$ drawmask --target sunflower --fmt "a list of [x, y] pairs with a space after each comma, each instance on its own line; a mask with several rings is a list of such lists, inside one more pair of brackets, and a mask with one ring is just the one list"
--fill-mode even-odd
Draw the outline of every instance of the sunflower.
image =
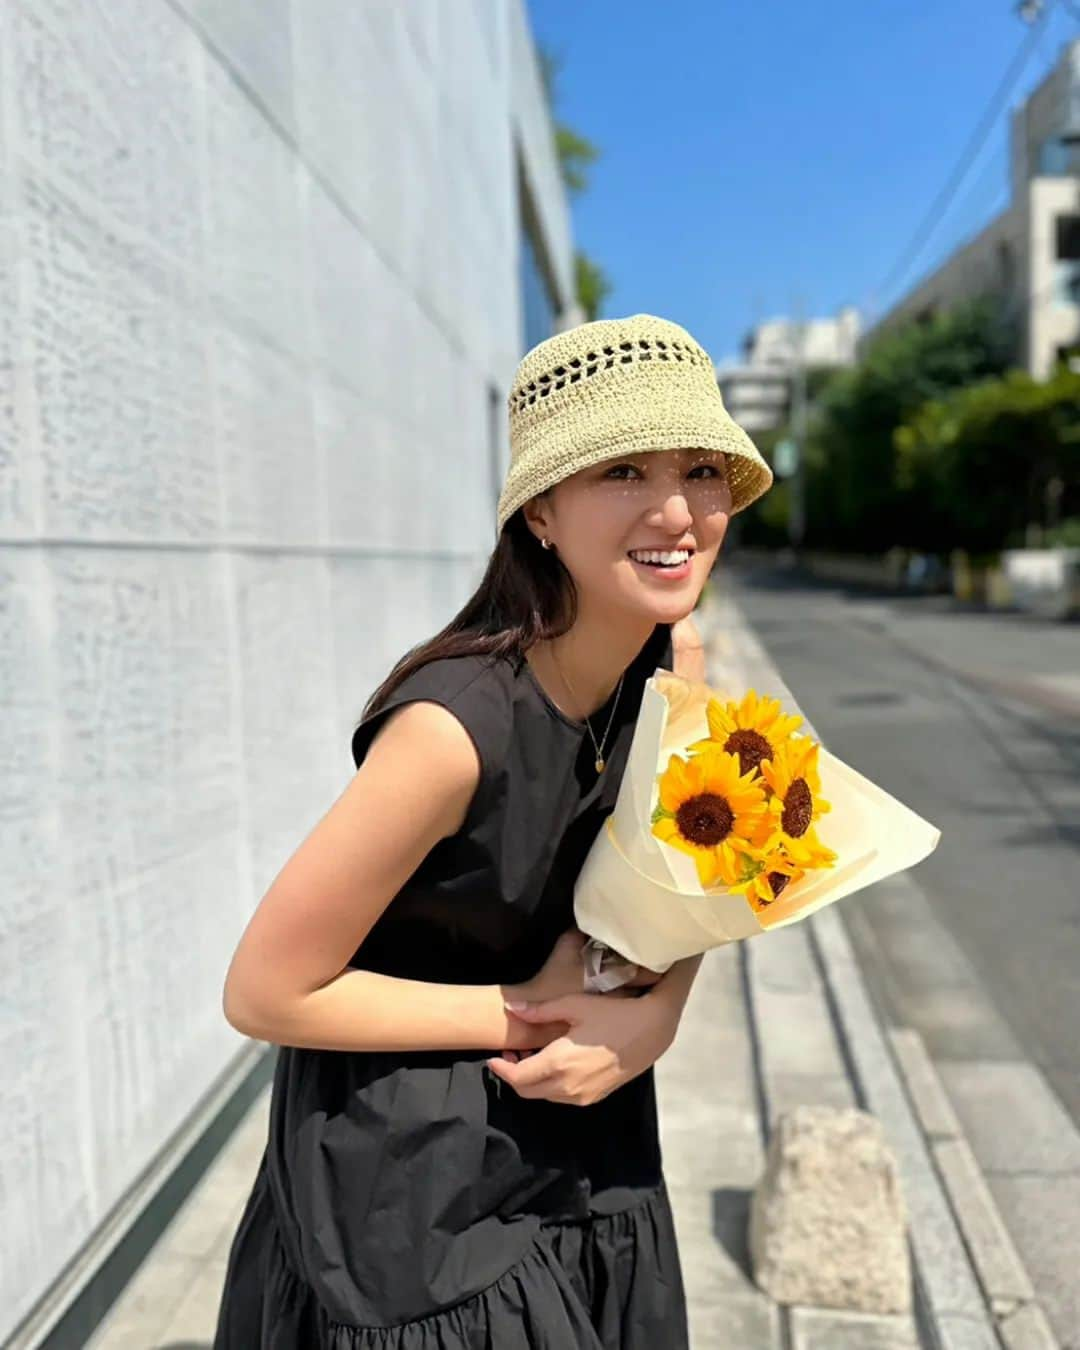
[[[821, 787], [818, 765], [819, 744], [807, 736], [791, 737], [770, 759], [762, 762], [761, 773], [771, 794], [768, 805], [772, 827], [778, 836], [776, 841], [787, 849], [788, 845], [802, 839], [821, 816], [831, 810], [831, 805], [820, 797]], [[806, 856], [806, 849], [799, 849], [800, 856]]]
[[783, 837], [782, 855], [795, 866], [803, 870], [814, 870], [835, 865], [838, 855], [821, 842], [814, 829], [810, 827], [804, 835], [798, 838]]
[[728, 887], [733, 893], [742, 893], [755, 911], [762, 911], [775, 900], [788, 885], [799, 880], [805, 875], [805, 871], [786, 858], [782, 851], [776, 850], [763, 859], [748, 861], [742, 880]]
[[718, 745], [727, 752], [737, 754], [742, 774], [757, 770], [762, 762], [773, 757], [803, 722], [801, 716], [785, 715], [779, 700], [761, 697], [751, 688], [740, 702], [730, 701], [725, 703], [716, 698], [709, 699], [706, 709], [710, 737], [692, 743], [687, 749], [693, 754]]
[[654, 836], [694, 858], [702, 888], [738, 883], [750, 861], [759, 857], [753, 839], [764, 836], [768, 822], [765, 793], [756, 773], [740, 773], [739, 758], [713, 744], [690, 761], [672, 753], [667, 768], [659, 778], [659, 802], [651, 818]]

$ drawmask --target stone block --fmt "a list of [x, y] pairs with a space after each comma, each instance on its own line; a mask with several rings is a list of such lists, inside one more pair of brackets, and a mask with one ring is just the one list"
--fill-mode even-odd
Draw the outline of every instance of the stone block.
[[949, 1313], [942, 1316], [935, 1316], [933, 1326], [936, 1337], [935, 1345], [942, 1350], [1000, 1350], [1000, 1344], [992, 1328], [984, 1318], [955, 1313]]
[[779, 1302], [875, 1313], [908, 1313], [911, 1309], [911, 1270], [906, 1234], [906, 1213], [897, 1166], [877, 1119], [860, 1110], [802, 1106], [780, 1118], [769, 1149], [765, 1171], [755, 1190], [750, 1215], [750, 1253], [756, 1284]]
[[759, 1295], [752, 1298], [727, 1297], [716, 1303], [698, 1301], [690, 1306], [689, 1323], [693, 1350], [730, 1350], [733, 1346], [741, 1350], [778, 1350], [782, 1343], [778, 1307]]
[[919, 1341], [913, 1318], [900, 1315], [868, 1315], [818, 1309], [794, 1308], [791, 1315], [791, 1350], [919, 1350]]
[[999, 1324], [999, 1333], [1007, 1350], [1059, 1350], [1059, 1344], [1041, 1307], [1034, 1302], [1021, 1307], [1008, 1317], [1002, 1319]]

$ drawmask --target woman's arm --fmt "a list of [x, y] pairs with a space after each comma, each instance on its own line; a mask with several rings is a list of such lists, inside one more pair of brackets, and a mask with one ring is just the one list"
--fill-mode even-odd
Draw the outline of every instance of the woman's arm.
[[400, 979], [347, 967], [378, 917], [438, 840], [454, 833], [463, 822], [480, 777], [480, 760], [466, 729], [449, 710], [433, 702], [413, 702], [395, 710], [378, 730], [358, 771], [337, 800], [285, 864], [256, 909], [235, 951], [223, 988], [223, 1011], [229, 1023], [249, 1037], [278, 1044], [341, 1050], [389, 1050], [529, 1048], [546, 1044], [564, 1029], [562, 1025], [528, 1027], [507, 1014], [502, 1001], [522, 996], [515, 987], [495, 985], [448, 985]]
[[672, 627], [673, 667], [674, 672], [689, 680], [696, 682], [706, 682], [704, 643], [691, 613], [678, 621]]
[[280, 1002], [275, 1008], [263, 1007], [249, 1018], [235, 1012], [228, 1020], [249, 1037], [277, 1044], [322, 1049], [388, 1051], [539, 1048], [566, 1030], [562, 1023], [529, 1027], [508, 1015], [503, 1002], [518, 995], [513, 986], [458, 986], [400, 979], [360, 970], [348, 970], [333, 978], [324, 988]]
[[673, 1034], [679, 1023], [693, 983], [703, 959], [703, 953], [676, 961], [663, 976], [648, 990], [647, 997], [656, 1000], [658, 1007], [662, 1007], [671, 1021]]

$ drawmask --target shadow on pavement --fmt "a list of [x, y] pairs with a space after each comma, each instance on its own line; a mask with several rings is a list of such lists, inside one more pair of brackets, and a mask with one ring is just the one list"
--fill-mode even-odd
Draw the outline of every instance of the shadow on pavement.
[[747, 1239], [749, 1215], [752, 1191], [746, 1188], [724, 1187], [712, 1191], [712, 1225], [714, 1234], [732, 1260], [746, 1276], [748, 1280], [752, 1280]]

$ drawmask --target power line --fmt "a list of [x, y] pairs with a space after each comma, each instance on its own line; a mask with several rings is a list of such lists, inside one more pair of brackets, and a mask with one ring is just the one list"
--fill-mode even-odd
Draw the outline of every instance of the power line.
[[941, 219], [995, 124], [1003, 107], [1007, 102], [1034, 49], [1043, 26], [1053, 6], [1053, 0], [1049, 0], [1029, 27], [1025, 38], [1001, 80], [951, 174], [907, 246], [880, 286], [878, 294], [883, 296], [888, 294], [896, 280], [906, 275], [912, 263], [919, 255]]

